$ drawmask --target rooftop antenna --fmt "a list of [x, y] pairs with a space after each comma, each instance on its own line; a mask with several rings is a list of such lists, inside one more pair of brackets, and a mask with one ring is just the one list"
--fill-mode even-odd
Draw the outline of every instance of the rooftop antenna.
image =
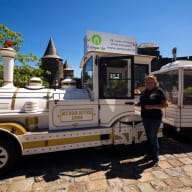
[[177, 48], [175, 46], [172, 50], [173, 60], [174, 61], [176, 61]]

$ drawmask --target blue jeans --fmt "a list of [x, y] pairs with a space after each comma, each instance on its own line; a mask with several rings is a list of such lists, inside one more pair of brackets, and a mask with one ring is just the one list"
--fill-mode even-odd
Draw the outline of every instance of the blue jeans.
[[159, 146], [157, 134], [158, 132], [159, 127], [160, 129], [161, 122], [162, 120], [153, 119], [149, 118], [143, 118], [143, 123], [145, 130], [147, 138], [147, 151], [148, 155], [152, 156], [154, 162], [158, 162], [159, 158], [158, 159], [159, 153]]

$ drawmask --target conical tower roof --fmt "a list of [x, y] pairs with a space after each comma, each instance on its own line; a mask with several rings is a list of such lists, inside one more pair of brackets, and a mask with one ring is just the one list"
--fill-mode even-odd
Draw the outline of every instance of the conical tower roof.
[[54, 43], [51, 37], [48, 44], [48, 45], [43, 57], [41, 58], [57, 58], [62, 59], [59, 55]]
[[64, 70], [73, 70], [68, 61], [66, 60], [64, 64]]

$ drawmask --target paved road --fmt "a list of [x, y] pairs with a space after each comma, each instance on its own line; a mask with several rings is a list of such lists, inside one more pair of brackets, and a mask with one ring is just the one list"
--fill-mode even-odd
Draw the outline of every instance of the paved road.
[[145, 150], [145, 144], [128, 147], [123, 147], [99, 149], [86, 149], [54, 153], [24, 157], [13, 171], [0, 180], [0, 192], [66, 192], [154, 192], [158, 191], [175, 192], [192, 192], [192, 143], [184, 143], [168, 138], [163, 138], [161, 146], [161, 151], [159, 167], [155, 168], [151, 168], [151, 162], [144, 161], [143, 157]]

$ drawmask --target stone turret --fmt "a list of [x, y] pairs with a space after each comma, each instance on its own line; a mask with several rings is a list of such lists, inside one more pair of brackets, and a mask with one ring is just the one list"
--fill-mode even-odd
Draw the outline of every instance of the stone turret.
[[64, 72], [63, 70], [64, 76], [64, 78], [70, 77], [73, 78], [74, 76], [74, 71], [67, 60], [66, 60], [64, 64], [63, 63]]
[[58, 83], [63, 77], [63, 69], [62, 58], [60, 57], [58, 52], [52, 39], [51, 37], [43, 57], [41, 58], [42, 64], [41, 68], [45, 70], [47, 70], [51, 72], [51, 74], [49, 75], [45, 74], [45, 76], [48, 80], [49, 83], [52, 88], [53, 86], [54, 88], [56, 80]]

